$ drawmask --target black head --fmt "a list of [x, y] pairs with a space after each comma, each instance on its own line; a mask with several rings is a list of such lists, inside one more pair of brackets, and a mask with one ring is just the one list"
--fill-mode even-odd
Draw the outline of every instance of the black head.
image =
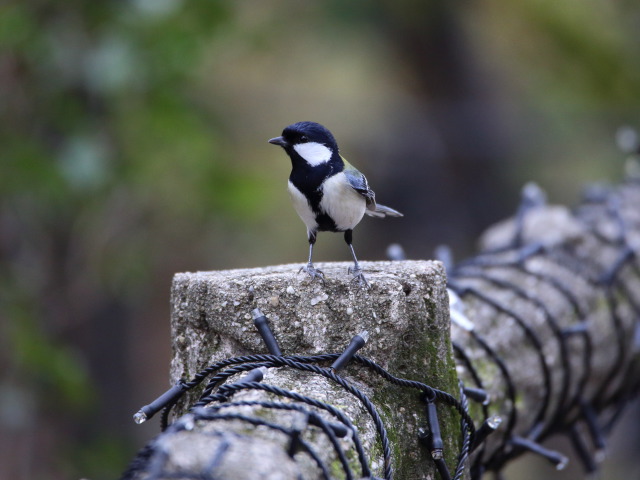
[[312, 165], [326, 162], [331, 158], [338, 155], [338, 146], [331, 132], [323, 126], [317, 123], [305, 121], [296, 123], [288, 126], [282, 131], [282, 136], [270, 139], [269, 143], [282, 146], [291, 157], [299, 156]]

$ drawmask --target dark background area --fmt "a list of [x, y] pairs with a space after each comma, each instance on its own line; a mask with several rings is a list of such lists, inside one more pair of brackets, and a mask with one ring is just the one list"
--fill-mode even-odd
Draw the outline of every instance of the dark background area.
[[[174, 272], [248, 267], [306, 261], [307, 247], [304, 227], [291, 207], [285, 187], [290, 165], [283, 152], [266, 143], [290, 123], [307, 119], [325, 124], [337, 137], [343, 155], [365, 172], [380, 201], [406, 213], [402, 220], [365, 220], [355, 232], [355, 246], [361, 259], [381, 259], [389, 242], [401, 243], [410, 258], [432, 258], [435, 245], [450, 244], [459, 259], [472, 254], [480, 231], [515, 211], [523, 183], [534, 180], [546, 190], [552, 203], [577, 204], [581, 187], [590, 181], [619, 181], [624, 158], [614, 139], [640, 125], [640, 4], [634, 1], [500, 0], [466, 2], [401, 0], [300, 2], [289, 0], [173, 0], [65, 1], [2, 1], [0, 16], [0, 477], [19, 479], [115, 478], [139, 448], [159, 430], [156, 422], [136, 428], [131, 414], [168, 387], [169, 339], [169, 288]], [[621, 428], [603, 478], [618, 478], [637, 470], [638, 431]], [[340, 235], [320, 234], [315, 255], [317, 261], [350, 259]], [[515, 463], [509, 470], [509, 478], [556, 478], [551, 466], [534, 460]]]

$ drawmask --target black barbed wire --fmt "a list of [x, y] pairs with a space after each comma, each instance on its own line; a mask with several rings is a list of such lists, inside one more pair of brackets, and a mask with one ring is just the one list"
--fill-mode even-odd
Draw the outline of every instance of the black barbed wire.
[[[223, 420], [238, 420], [247, 423], [256, 427], [264, 427], [281, 432], [290, 438], [290, 444], [295, 443], [296, 448], [291, 450], [291, 457], [298, 450], [302, 450], [308, 454], [314, 461], [322, 473], [322, 477], [326, 480], [331, 480], [331, 475], [328, 467], [325, 463], [311, 446], [310, 444], [299, 437], [299, 432], [294, 428], [286, 428], [279, 424], [275, 423], [259, 418], [241, 414], [233, 413], [224, 414], [214, 413], [205, 408], [195, 410], [194, 414], [194, 420], [216, 421]], [[343, 450], [332, 434], [330, 437], [339, 459], [345, 469], [346, 478], [352, 480], [353, 476]], [[326, 434], [331, 429], [327, 429]]]
[[[475, 257], [448, 268], [449, 286], [462, 299], [472, 297], [497, 311], [514, 319], [526, 332], [532, 346], [536, 351], [544, 376], [549, 370], [541, 342], [535, 340], [537, 327], [496, 298], [493, 294], [502, 290], [510, 291], [514, 296], [526, 301], [543, 314], [545, 325], [551, 328], [561, 356], [560, 371], [562, 375], [561, 392], [552, 415], [540, 415], [551, 396], [551, 383], [544, 378], [544, 401], [533, 424], [525, 438], [516, 437], [512, 429], [515, 423], [514, 388], [508, 366], [490, 346], [484, 335], [473, 330], [469, 333], [480, 345], [502, 373], [507, 391], [506, 396], [511, 407], [502, 443], [489, 459], [484, 459], [480, 451], [471, 467], [472, 479], [479, 479], [487, 469], [499, 473], [507, 462], [525, 450], [536, 451], [561, 467], [566, 463], [566, 456], [545, 449], [538, 443], [556, 433], [565, 433], [570, 439], [586, 471], [590, 473], [597, 469], [597, 457], [605, 445], [604, 436], [621, 412], [624, 404], [640, 389], [637, 374], [640, 368], [632, 362], [628, 332], [634, 330], [624, 323], [619, 314], [620, 297], [634, 310], [636, 330], [640, 319], [640, 306], [629, 286], [620, 275], [626, 269], [633, 269], [636, 277], [640, 278], [640, 269], [636, 252], [628, 242], [630, 227], [620, 211], [620, 198], [609, 190], [605, 196], [591, 199], [589, 205], [580, 207], [573, 215], [580, 221], [590, 239], [618, 252], [617, 260], [611, 265], [600, 264], [594, 258], [582, 258], [567, 245], [524, 244], [523, 226], [528, 210], [521, 207], [512, 244], [483, 252]], [[592, 289], [600, 291], [605, 298], [608, 315], [617, 348], [611, 350], [616, 358], [588, 402], [583, 393], [591, 374], [591, 360], [593, 353], [593, 340], [585, 323], [587, 313], [569, 287], [558, 277], [546, 272], [534, 272], [530, 266], [534, 258], [550, 262], [587, 282]], [[516, 271], [543, 281], [568, 303], [575, 316], [575, 323], [562, 327], [546, 307], [539, 291], [522, 289], [519, 285], [494, 274], [498, 269]], [[570, 341], [577, 337], [582, 339], [584, 368], [581, 378], [577, 380], [575, 393], [568, 390], [572, 373], [568, 354]], [[599, 231], [595, 215], [586, 208], [606, 208], [617, 228], [612, 238]], [[482, 379], [461, 346], [454, 343], [455, 355], [477, 385], [482, 385]], [[613, 404], [615, 408], [609, 423], [599, 419], [597, 413]], [[491, 295], [485, 293], [477, 283], [472, 286], [464, 281], [476, 279], [490, 286]], [[625, 181], [629, 184], [639, 182], [636, 178]], [[585, 434], [590, 440], [590, 446], [585, 439]]]
[[345, 455], [337, 440], [338, 436], [343, 437], [350, 433], [355, 437], [354, 441], [362, 469], [361, 477], [366, 478], [372, 476], [368, 466], [368, 461], [354, 428], [347, 416], [335, 408], [327, 404], [330, 408], [328, 411], [341, 420], [346, 428], [340, 428], [339, 425], [328, 422], [314, 412], [297, 404], [260, 401], [237, 401], [216, 405], [212, 405], [201, 411], [206, 412], [217, 412], [228, 408], [247, 407], [259, 407], [267, 409], [294, 411], [301, 413], [307, 416], [309, 423], [320, 427], [330, 440], [333, 447], [339, 455], [339, 459], [344, 469], [347, 474], [347, 478], [351, 478], [350, 471]]
[[[333, 369], [318, 364], [338, 361], [343, 354], [333, 353], [308, 356], [259, 354], [230, 358], [210, 365], [199, 372], [189, 382], [180, 382], [153, 403], [144, 407], [136, 414], [138, 419], [146, 420], [162, 409], [163, 434], [172, 433], [175, 423], [170, 425], [167, 420], [171, 409], [186, 392], [195, 388], [209, 378], [200, 396], [188, 410], [198, 420], [232, 419], [245, 421], [253, 425], [262, 425], [263, 419], [235, 414], [222, 415], [218, 412], [222, 409], [251, 405], [278, 410], [294, 410], [305, 413], [328, 437], [340, 462], [346, 478], [353, 478], [353, 474], [344, 454], [333, 433], [335, 429], [318, 415], [299, 405], [304, 404], [326, 411], [335, 417], [351, 436], [361, 468], [361, 478], [373, 478], [369, 461], [353, 424], [345, 414], [335, 407], [327, 403], [296, 392], [258, 381], [246, 381], [242, 378], [232, 383], [225, 383], [228, 379], [244, 372], [251, 374], [257, 370], [284, 367], [319, 375], [337, 384], [358, 399], [373, 421], [382, 448], [384, 479], [391, 480], [394, 474], [390, 443], [384, 423], [372, 401], [359, 389]], [[427, 406], [438, 402], [452, 407], [460, 416], [462, 440], [454, 474], [451, 478], [440, 449], [432, 446], [441, 441], [437, 418], [430, 418], [427, 427], [430, 433], [427, 443], [431, 445], [435, 464], [443, 480], [458, 480], [462, 478], [475, 433], [474, 423], [469, 415], [462, 385], [460, 392], [461, 400], [457, 400], [453, 395], [418, 381], [396, 377], [375, 362], [361, 355], [353, 354], [349, 361], [360, 365], [393, 385], [416, 390]], [[275, 396], [299, 402], [296, 407], [288, 403], [231, 400], [235, 393], [248, 390], [260, 390]], [[156, 454], [147, 448], [142, 450], [122, 479], [134, 479], [137, 472], [145, 470]], [[305, 450], [315, 461], [324, 477], [324, 466], [311, 445], [306, 444]], [[293, 431], [283, 426], [275, 427], [267, 421], [266, 426], [291, 436]], [[169, 472], [161, 472], [152, 478], [162, 478]]]

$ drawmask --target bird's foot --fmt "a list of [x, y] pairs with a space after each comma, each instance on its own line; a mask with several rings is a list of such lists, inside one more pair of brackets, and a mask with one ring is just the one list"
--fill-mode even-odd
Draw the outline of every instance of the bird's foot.
[[318, 279], [324, 283], [324, 273], [320, 270], [315, 268], [312, 263], [309, 263], [305, 266], [301, 267], [298, 273], [305, 272], [311, 277], [311, 281]]
[[353, 275], [352, 281], [359, 284], [359, 286], [367, 290], [371, 288], [362, 271], [358, 264], [357, 264], [352, 267], [348, 267], [348, 273]]

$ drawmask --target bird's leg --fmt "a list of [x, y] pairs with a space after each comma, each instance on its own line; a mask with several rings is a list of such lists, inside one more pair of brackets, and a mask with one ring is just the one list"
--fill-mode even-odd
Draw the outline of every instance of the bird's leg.
[[299, 272], [305, 271], [310, 276], [312, 280], [318, 278], [324, 282], [324, 275], [322, 271], [314, 267], [312, 261], [313, 249], [316, 239], [316, 232], [308, 231], [309, 251], [309, 256], [307, 265], [302, 267]]
[[352, 243], [352, 230], [350, 229], [345, 231], [344, 236], [345, 241], [349, 247], [354, 261], [354, 266], [348, 268], [348, 273], [353, 274], [353, 281], [357, 282], [363, 287], [368, 289], [370, 286], [365, 277], [359, 265]]

